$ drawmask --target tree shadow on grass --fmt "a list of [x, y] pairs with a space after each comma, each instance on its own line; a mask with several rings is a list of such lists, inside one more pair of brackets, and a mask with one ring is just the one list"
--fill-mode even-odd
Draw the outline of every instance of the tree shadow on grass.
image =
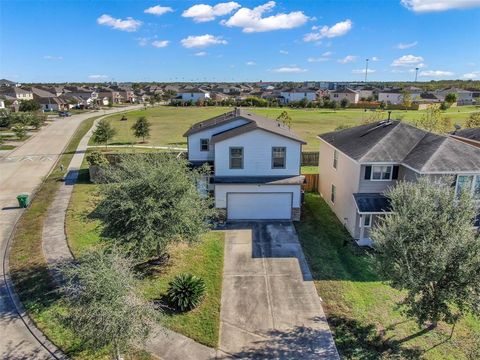
[[[420, 359], [424, 351], [418, 348], [407, 348], [402, 344], [407, 340], [395, 340], [391, 338], [387, 338], [381, 333], [377, 331], [376, 327], [372, 324], [362, 324], [355, 320], [339, 316], [329, 316], [329, 322], [333, 331], [337, 347], [343, 358], [350, 359], [377, 359], [381, 358], [386, 359]], [[410, 336], [409, 339], [423, 334], [423, 330], [417, 334]]]

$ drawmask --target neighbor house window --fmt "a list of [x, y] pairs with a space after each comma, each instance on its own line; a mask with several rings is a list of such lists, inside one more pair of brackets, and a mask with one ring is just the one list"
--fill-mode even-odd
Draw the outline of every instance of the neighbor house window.
[[393, 166], [388, 165], [386, 166], [372, 166], [372, 169], [371, 180], [391, 180], [392, 178], [392, 170]]
[[372, 215], [370, 214], [365, 214], [367, 215], [363, 215], [363, 223], [364, 227], [371, 227], [372, 219]]
[[460, 175], [457, 177], [457, 181], [456, 194], [458, 198], [463, 190], [471, 194], [474, 199], [480, 200], [480, 175]]
[[334, 203], [335, 203], [336, 195], [336, 186], [332, 184], [331, 189], [331, 202]]
[[334, 150], [333, 159], [333, 168], [336, 169], [337, 169], [338, 161], [338, 151], [336, 150]]
[[209, 151], [209, 139], [201, 139], [200, 142], [200, 150], [203, 151]]
[[231, 147], [230, 150], [230, 169], [243, 169], [243, 147]]
[[284, 169], [286, 164], [286, 148], [284, 147], [272, 147], [272, 168], [275, 169]]

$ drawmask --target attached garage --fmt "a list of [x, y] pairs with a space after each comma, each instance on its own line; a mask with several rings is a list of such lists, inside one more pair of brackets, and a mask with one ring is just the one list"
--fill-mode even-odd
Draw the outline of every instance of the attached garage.
[[257, 192], [255, 193], [227, 193], [227, 218], [230, 220], [252, 220], [261, 219], [284, 220], [290, 220], [292, 217], [292, 211], [293, 193], [289, 192], [279, 192], [275, 193], [263, 192]]

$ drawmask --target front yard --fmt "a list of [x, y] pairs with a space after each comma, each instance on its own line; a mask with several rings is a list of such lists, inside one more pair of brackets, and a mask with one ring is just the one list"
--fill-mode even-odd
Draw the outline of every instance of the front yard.
[[303, 210], [302, 221], [298, 224], [297, 229], [302, 246], [310, 266], [318, 293], [323, 300], [323, 305], [338, 348], [343, 358], [354, 359], [403, 358], [450, 359], [478, 359], [480, 355], [480, 321], [469, 316], [457, 324], [452, 340], [448, 340], [451, 328], [448, 324], [440, 323], [438, 329], [428, 332], [423, 332], [416, 325], [414, 321], [403, 316], [396, 305], [402, 298], [402, 294], [383, 282], [380, 274], [376, 273], [371, 253], [353, 245], [349, 235], [319, 194], [307, 193], [305, 206]]
[[[191, 311], [184, 313], [171, 312], [167, 310], [163, 319], [163, 325], [208, 346], [216, 348], [218, 344], [222, 279], [224, 246], [224, 233], [211, 231], [199, 243], [191, 245], [179, 244], [171, 246], [169, 250], [170, 259], [166, 266], [162, 266], [149, 269], [148, 274], [142, 277], [141, 286], [146, 298], [150, 300], [160, 300], [166, 293], [169, 283], [175, 275], [187, 272], [202, 277], [206, 285], [206, 296], [199, 307]], [[66, 220], [66, 231], [70, 247], [75, 257], [95, 246], [102, 246], [100, 234], [101, 230], [101, 223], [90, 216], [98, 200], [98, 185], [83, 182], [75, 185]]]

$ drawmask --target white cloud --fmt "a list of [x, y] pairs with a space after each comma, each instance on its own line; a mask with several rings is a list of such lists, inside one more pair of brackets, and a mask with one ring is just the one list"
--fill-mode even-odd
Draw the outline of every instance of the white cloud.
[[321, 62], [330, 61], [331, 59], [331, 57], [330, 57], [333, 53], [329, 51], [328, 51], [324, 53], [319, 57], [310, 57], [306, 60], [309, 62]]
[[347, 20], [337, 23], [330, 27], [326, 26], [321, 27], [315, 26], [312, 27], [313, 32], [305, 34], [303, 40], [306, 42], [318, 41], [324, 38], [333, 38], [345, 35], [352, 29], [353, 24], [351, 20], [347, 18]]
[[97, 19], [97, 23], [101, 25], [112, 27], [113, 29], [130, 32], [134, 32], [141, 26], [142, 22], [138, 20], [128, 17], [124, 20], [111, 17], [110, 15], [104, 14]]
[[372, 61], [376, 61], [374, 62], [379, 61], [382, 60], [378, 57], [374, 56], [369, 59]]
[[158, 5], [154, 6], [153, 6], [144, 10], [144, 13], [155, 15], [159, 16], [169, 12], [173, 12], [173, 9], [170, 7], [166, 7]]
[[226, 15], [238, 8], [242, 6], [238, 3], [231, 1], [233, 2], [220, 3], [214, 6], [203, 4], [198, 4], [191, 7], [186, 10], [182, 13], [182, 17], [193, 18], [194, 21], [198, 23], [212, 21], [217, 17]]
[[143, 47], [147, 45], [148, 45], [148, 38], [142, 37], [137, 39], [138, 43], [138, 45]]
[[249, 61], [245, 63], [247, 64], [245, 65], [250, 66], [254, 66], [257, 64], [253, 61]]
[[42, 57], [44, 58], [42, 59], [47, 60], [63, 60], [63, 57], [61, 56], [54, 56], [50, 55], [46, 55]]
[[181, 44], [186, 48], [199, 48], [206, 47], [214, 45], [224, 45], [228, 43], [228, 42], [220, 37], [218, 37], [208, 34], [204, 34], [206, 35], [194, 36], [188, 36], [188, 37], [181, 40]]
[[415, 42], [407, 43], [400, 43], [395, 46], [395, 48], [402, 50], [414, 47], [417, 45], [418, 45], [418, 41], [413, 41]]
[[280, 50], [279, 53], [283, 55], [287, 55], [290, 53], [288, 51], [284, 50]]
[[104, 80], [108, 78], [108, 76], [106, 75], [93, 74], [95, 75], [90, 75], [87, 77], [91, 80]]
[[401, 0], [401, 4], [408, 9], [417, 13], [436, 12], [444, 11], [454, 9], [463, 9], [475, 7], [480, 7], [480, 0]]
[[419, 74], [419, 76], [424, 77], [448, 77], [454, 75], [454, 73], [450, 71], [434, 70], [430, 70], [426, 71], [421, 71]]
[[422, 67], [425, 65], [421, 63], [425, 60], [420, 56], [408, 55], [404, 55], [399, 58], [394, 60], [391, 65], [391, 66], [398, 67]]
[[[365, 74], [365, 70], [367, 69], [353, 69], [352, 72], [354, 74]], [[370, 74], [370, 73], [374, 73], [377, 71], [374, 69], [368, 69], [367, 73]]]
[[286, 67], [281, 67], [274, 69], [270, 70], [273, 72], [278, 73], [302, 73], [308, 71], [305, 69], [301, 68], [297, 66], [284, 66]]
[[344, 64], [354, 62], [357, 60], [357, 56], [351, 55], [347, 55], [347, 56], [343, 58], [338, 60], [338, 62]]
[[462, 78], [466, 79], [471, 80], [475, 79], [480, 78], [480, 71], [473, 71], [475, 72], [466, 73], [462, 75]]
[[170, 42], [171, 41], [165, 40], [156, 40], [152, 42], [152, 46], [156, 47], [157, 48], [162, 48], [167, 47]]
[[306, 23], [310, 19], [301, 11], [295, 11], [288, 13], [280, 13], [265, 17], [261, 17], [267, 12], [271, 11], [276, 5], [275, 1], [270, 1], [262, 5], [256, 7], [252, 9], [243, 7], [239, 10], [227, 20], [220, 22], [224, 25], [230, 27], [241, 27], [245, 33], [263, 32], [284, 29], [290, 29], [298, 27]]
[[207, 52], [203, 51], [201, 51], [194, 54], [194, 55], [198, 57], [202, 57], [207, 55]]

